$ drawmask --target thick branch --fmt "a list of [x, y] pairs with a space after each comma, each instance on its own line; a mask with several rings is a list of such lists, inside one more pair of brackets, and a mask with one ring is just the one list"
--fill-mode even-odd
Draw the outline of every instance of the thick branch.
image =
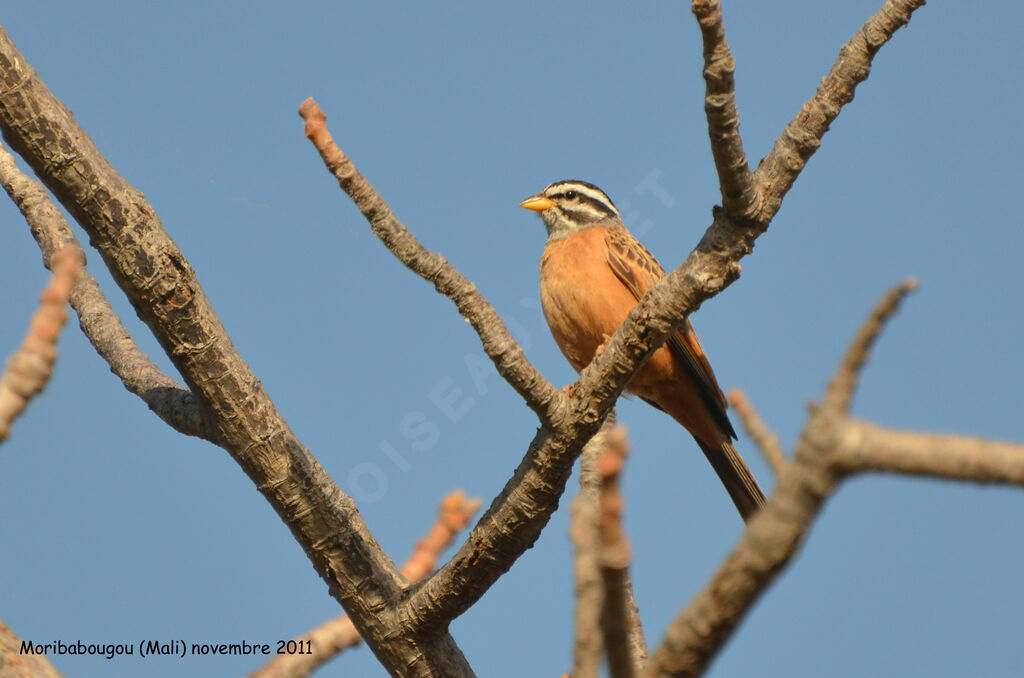
[[[78, 314], [81, 327], [92, 345], [128, 390], [141, 398], [163, 420], [181, 433], [202, 437], [199, 409], [191, 393], [161, 371], [137, 346], [101, 291], [95, 279], [85, 269], [84, 252], [81, 271], [68, 299]], [[64, 247], [71, 246], [81, 253], [81, 249], [74, 234], [42, 185], [19, 170], [12, 155], [0, 144], [0, 182], [23, 214], [43, 254], [44, 265], [48, 268], [54, 255]]]
[[869, 471], [887, 472], [931, 476], [964, 481], [1018, 485], [1024, 486], [1024, 444], [991, 440], [976, 437], [890, 430], [857, 419], [849, 419], [844, 422], [840, 444], [831, 459], [832, 470], [845, 475]]
[[[763, 229], [739, 228], [721, 218], [721, 211], [697, 248], [676, 270], [662, 278], [640, 301], [606, 345], [604, 352], [585, 368], [565, 399], [559, 397], [550, 385], [535, 382], [533, 377], [515, 385], [525, 397], [541, 398], [531, 405], [547, 422], [535, 438], [521, 464], [453, 559], [409, 594], [397, 614], [418, 629], [445, 628], [450, 621], [470, 607], [535, 540], [557, 506], [575, 460], [587, 440], [595, 433], [629, 380], [688, 314], [739, 276], [738, 260], [750, 251], [750, 245]], [[427, 253], [392, 215], [384, 202], [331, 140], [318, 107], [310, 100], [304, 103], [302, 113], [307, 120], [307, 133], [329, 167], [385, 242], [395, 237], [398, 258], [407, 257], [416, 266]], [[437, 267], [423, 267], [428, 277], [448, 268], [445, 261], [428, 257]], [[491, 331], [485, 323], [477, 330]]]
[[4, 32], [0, 29], [0, 126], [9, 145], [20, 154], [84, 229], [141, 318], [148, 325], [195, 396], [209, 437], [230, 452], [293, 532], [335, 598], [341, 602], [381, 662], [391, 671], [415, 675], [469, 675], [470, 669], [448, 633], [441, 632], [427, 639], [397, 632], [395, 619], [385, 613], [401, 593], [405, 583], [400, 573], [373, 538], [350, 497], [343, 493], [288, 427], [261, 384], [235, 350], [187, 260], [168, 235], [145, 197], [114, 170], [73, 118], [69, 110], [53, 96]]
[[[311, 653], [282, 654], [276, 657], [260, 669], [250, 674], [250, 678], [300, 678], [308, 675], [346, 649], [357, 645], [362, 639], [348, 615], [343, 615], [318, 626], [297, 639], [301, 643], [307, 641], [312, 649]], [[465, 528], [473, 514], [480, 506], [480, 500], [468, 498], [463, 492], [457, 490], [446, 496], [441, 502], [437, 520], [426, 535], [417, 543], [411, 556], [401, 568], [402, 575], [411, 581], [416, 581], [427, 575], [435, 566], [441, 554], [449, 545], [458, 532]]]
[[653, 654], [648, 673], [655, 676], [697, 676], [701, 674], [759, 596], [794, 555], [824, 499], [832, 489], [831, 477], [817, 469], [798, 462], [786, 466], [768, 503], [749, 523], [739, 544], [719, 567], [706, 587], [694, 597], [683, 611], [670, 625], [662, 643]]
[[738, 276], [739, 267], [736, 261], [748, 251], [744, 238], [750, 231], [728, 227], [716, 221], [697, 249], [677, 269], [660, 280], [638, 304], [608, 342], [603, 353], [582, 371], [580, 378], [570, 389], [570, 406], [551, 422], [552, 429], [541, 428], [516, 472], [452, 560], [413, 591], [399, 614], [420, 628], [441, 627], [470, 607], [511, 564], [533, 543], [557, 506], [576, 457], [607, 415], [627, 382], [674, 329], [704, 300], [717, 293]]
[[54, 272], [48, 284], [40, 295], [41, 305], [30, 321], [28, 332], [21, 346], [9, 357], [4, 370], [0, 375], [0, 444], [8, 437], [13, 420], [22, 413], [32, 398], [43, 390], [52, 373], [52, 368], [57, 356], [56, 342], [67, 318], [66, 305], [69, 293], [80, 269], [79, 252], [69, 248], [53, 259]]
[[704, 65], [703, 76], [706, 82], [705, 109], [713, 158], [718, 175], [724, 209], [734, 218], [740, 220], [753, 220], [760, 211], [760, 196], [756, 190], [739, 132], [739, 114], [735, 99], [734, 78], [736, 63], [726, 40], [721, 8], [718, 0], [694, 0], [691, 6], [701, 30], [704, 48]]
[[[482, 342], [503, 376], [510, 380], [546, 424], [538, 433], [512, 479], [506, 485], [451, 562], [414, 591], [397, 614], [420, 630], [442, 628], [476, 601], [536, 539], [557, 506], [575, 460], [583, 446], [601, 424], [631, 374], [666, 337], [673, 324], [658, 318], [661, 337], [653, 343], [640, 345], [648, 338], [626, 338], [631, 350], [628, 356], [620, 348], [612, 359], [607, 350], [603, 357], [606, 373], [616, 372], [614, 379], [591, 378], [591, 390], [580, 390], [586, 399], [566, 399], [527, 362], [496, 314], [465, 278], [439, 256], [423, 248], [391, 212], [384, 201], [333, 141], [325, 123], [325, 115], [311, 98], [302, 104], [300, 113], [307, 122], [306, 132], [331, 172], [367, 218], [375, 232], [402, 262], [435, 284], [441, 292], [451, 297], [481, 336]], [[677, 314], [681, 323], [682, 313], [675, 306], [669, 311]]]
[[754, 174], [754, 179], [761, 198], [761, 212], [756, 221], [767, 225], [777, 212], [783, 199], [810, 158], [818, 148], [824, 135], [842, 107], [853, 100], [855, 88], [868, 77], [872, 61], [876, 53], [892, 36], [895, 31], [907, 25], [913, 12], [925, 4], [925, 0], [886, 0], [884, 6], [875, 13], [840, 50], [839, 55], [828, 74], [823, 78], [812, 98], [805, 103], [800, 111], [777, 140], [771, 152], [761, 162]]

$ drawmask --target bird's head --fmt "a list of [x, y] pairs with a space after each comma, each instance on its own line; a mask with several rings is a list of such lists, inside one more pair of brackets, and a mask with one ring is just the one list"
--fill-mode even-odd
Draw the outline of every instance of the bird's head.
[[589, 183], [575, 180], [557, 181], [549, 185], [539, 193], [521, 202], [520, 206], [538, 213], [546, 225], [549, 241], [564, 237], [590, 226], [599, 225], [621, 224], [620, 214], [610, 198], [599, 188]]

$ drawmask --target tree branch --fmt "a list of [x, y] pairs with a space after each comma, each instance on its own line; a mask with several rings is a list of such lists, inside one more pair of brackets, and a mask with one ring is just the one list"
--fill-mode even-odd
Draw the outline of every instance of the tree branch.
[[[850, 474], [869, 470], [931, 475], [977, 481], [1024, 485], [1024, 445], [953, 436], [894, 432], [848, 418], [848, 392], [843, 389], [844, 396], [827, 399], [826, 405], [815, 407], [798, 442], [794, 460], [781, 467], [777, 487], [765, 508], [751, 521], [739, 543], [714, 574], [710, 582], [672, 622], [660, 647], [655, 651], [648, 673], [659, 676], [696, 676], [701, 674], [763, 591], [794, 556], [827, 497], [834, 491], [838, 483]], [[861, 328], [836, 373], [853, 372], [842, 379], [855, 386], [869, 346], [908, 288], [906, 281], [889, 292]]]
[[712, 153], [718, 175], [724, 210], [738, 220], [754, 220], [760, 211], [760, 195], [756, 189], [739, 132], [739, 114], [735, 99], [734, 82], [735, 62], [725, 36], [721, 7], [717, 0], [694, 0], [691, 7], [701, 29], [704, 48], [704, 64], [703, 76], [706, 83], [705, 108]]
[[728, 395], [728, 399], [741, 421], [746, 431], [767, 460], [777, 476], [781, 473], [783, 468], [789, 463], [778, 437], [775, 433], [759, 415], [752, 404], [741, 389], [732, 389]]
[[840, 412], [849, 413], [860, 374], [870, 357], [871, 349], [888, 320], [895, 314], [903, 300], [909, 293], [917, 289], [919, 283], [913, 278], [908, 278], [887, 293], [876, 306], [872, 314], [862, 327], [847, 351], [840, 366], [829, 385], [824, 398], [824, 407]]
[[[440, 256], [425, 249], [393, 215], [387, 205], [334, 142], [325, 124], [325, 116], [312, 99], [306, 100], [299, 110], [306, 123], [306, 136], [312, 141], [328, 168], [364, 214], [376, 234], [403, 263], [433, 283], [450, 298], [473, 325], [500, 372], [520, 392], [545, 425], [538, 432], [519, 467], [452, 560], [410, 594], [396, 614], [421, 631], [446, 627], [449, 621], [470, 607], [536, 539], [555, 509], [583, 445], [600, 426], [636, 365], [627, 365], [628, 375], [615, 366], [616, 361], [606, 360], [607, 370], [619, 369], [613, 383], [600, 383], [603, 392], [599, 401], [581, 401], [564, 397], [530, 365], [491, 307], [464, 277]], [[643, 359], [659, 345], [655, 344], [637, 352], [632, 358], [618, 357], [618, 362]], [[663, 324], [662, 342], [671, 327]]]
[[872, 471], [931, 476], [956, 480], [1024, 486], [1024, 444], [991, 440], [977, 437], [889, 430], [860, 420], [849, 419], [844, 422], [840, 444], [830, 459], [832, 470], [843, 475]]
[[570, 676], [574, 678], [595, 678], [599, 677], [603, 653], [603, 639], [600, 623], [604, 594], [601, 575], [599, 522], [600, 508], [600, 476], [597, 469], [598, 458], [606, 444], [609, 430], [614, 424], [610, 415], [608, 420], [584, 447], [580, 460], [580, 491], [571, 504], [570, 535], [573, 547], [573, 558], [575, 593], [573, 666]]
[[19, 170], [12, 155], [0, 144], [0, 182], [23, 214], [43, 254], [44, 265], [50, 269], [52, 257], [64, 247], [73, 247], [81, 254], [82, 269], [68, 299], [79, 316], [80, 326], [92, 345], [130, 392], [138, 396], [163, 420], [181, 433], [202, 437], [199, 409], [191, 393], [161, 371], [137, 346], [101, 291], [96, 281], [85, 268], [85, 257], [74, 234], [42, 185]]
[[576, 592], [574, 661], [571, 675], [575, 678], [595, 677], [599, 675], [603, 649], [607, 650], [610, 676], [638, 676], [647, 660], [647, 647], [628, 572], [630, 550], [621, 519], [623, 500], [619, 486], [619, 475], [629, 448], [625, 429], [616, 425], [610, 415], [602, 427], [585, 446], [581, 457], [580, 492], [573, 501], [570, 531], [573, 543]]
[[[532, 545], [557, 506], [575, 460], [587, 440], [596, 432], [629, 379], [699, 303], [717, 292], [739, 275], [738, 259], [747, 253], [755, 232], [735, 229], [717, 221], [698, 247], [679, 268], [659, 281], [637, 306], [606, 345], [606, 349], [584, 371], [565, 399], [530, 366], [528, 376], [507, 369], [508, 361], [499, 357], [522, 354], [518, 347], [507, 348], [503, 339], [496, 350], [499, 372], [510, 374], [516, 387], [545, 424], [534, 439], [520, 466], [451, 561], [410, 593], [396, 613], [420, 632], [447, 627], [449, 622], [470, 607], [523, 552]], [[333, 141], [326, 127], [324, 114], [312, 100], [305, 101], [299, 113], [307, 120], [306, 133], [343, 189], [356, 203], [377, 234], [403, 262], [430, 280], [457, 281], [464, 279], [440, 257], [424, 249], [392, 214], [386, 204]], [[486, 308], [471, 308], [467, 300], [477, 298], [474, 290], [457, 285], [453, 292], [446, 281], [439, 289], [458, 298], [456, 302], [480, 332], [505, 337], [504, 327], [474, 318], [473, 313], [487, 313]], [[494, 337], [486, 336], [481, 339], [487, 345]]]
[[[361, 638], [349, 616], [343, 615], [326, 622], [296, 639], [301, 643], [308, 642], [313, 653], [282, 654], [276, 657], [258, 670], [250, 674], [250, 678], [300, 678], [308, 675], [345, 650], [358, 644]], [[465, 528], [473, 514], [481, 506], [481, 500], [468, 498], [461, 490], [455, 490], [442, 499], [436, 521], [427, 534], [417, 543], [413, 552], [401, 569], [402, 574], [410, 581], [416, 581], [427, 575], [435, 566], [441, 554], [450, 544], [459, 531]]]
[[350, 497], [343, 493], [289, 428], [261, 384], [236, 351], [184, 255], [166, 233], [151, 204], [108, 163], [65, 106], [54, 97], [4, 32], [0, 29], [0, 126], [9, 145], [18, 152], [85, 230], [142, 320], [148, 325], [197, 399], [208, 436], [232, 455], [292, 531], [336, 599], [340, 601], [380, 661], [391, 671], [420, 676], [470, 676], [471, 670], [449, 634], [443, 629], [428, 637], [396, 631], [401, 622], [388, 613], [404, 589], [404, 578], [373, 538]]
[[885, 4], [874, 14], [840, 50], [837, 58], [828, 74], [823, 78], [816, 91], [776, 141], [772, 150], [761, 162], [754, 174], [754, 180], [761, 199], [761, 211], [755, 221], [767, 225], [777, 212], [783, 199], [810, 158], [819, 147], [822, 139], [844, 105], [852, 101], [856, 87], [868, 77], [874, 56], [897, 30], [908, 24], [912, 13], [924, 5], [926, 0], [886, 0]]
[[601, 612], [601, 625], [612, 678], [630, 678], [640, 675], [648, 658], [648, 650], [632, 588], [628, 570], [632, 552], [622, 522], [624, 502], [620, 487], [620, 475], [629, 451], [625, 428], [616, 427], [608, 432], [607, 440], [598, 459], [600, 516], [599, 524], [601, 573], [603, 584], [603, 604]]
[[[774, 211], [761, 210], [762, 221], [734, 221], [724, 210], [715, 209], [713, 222], [694, 251], [676, 269], [661, 279], [638, 303], [605, 346], [605, 351], [581, 372], [579, 380], [570, 387], [568, 403], [559, 408], [549, 389], [528, 381], [516, 387], [524, 397], [534, 388], [545, 396], [530, 405], [547, 422], [534, 439], [522, 463], [452, 560], [424, 582], [414, 587], [397, 613], [418, 629], [445, 628], [451, 620], [470, 607], [537, 537], [556, 506], [575, 459], [584, 444], [596, 431], [631, 377], [691, 312], [738, 278], [741, 258], [750, 252], [755, 239], [765, 231]], [[407, 233], [380, 198], [340, 151], [335, 152], [330, 137], [317, 141], [322, 121], [314, 102], [306, 102], [302, 115], [315, 126], [306, 133], [320, 149], [323, 159], [382, 238]]]
[[31, 319], [27, 334], [21, 346], [10, 356], [0, 377], [0, 444], [8, 437], [12, 423], [25, 409], [32, 398], [43, 390], [52, 373], [52, 368], [57, 356], [56, 342], [67, 318], [66, 305], [69, 293], [80, 268], [79, 253], [69, 248], [53, 259], [54, 272], [48, 284], [41, 294], [40, 307]]
[[300, 105], [299, 114], [306, 121], [305, 134], [320, 154], [327, 168], [337, 179], [341, 187], [365, 216], [374, 233], [404, 265], [434, 285], [438, 292], [452, 300], [459, 311], [478, 333], [485, 351], [492, 360], [501, 376], [521, 395], [544, 423], [549, 424], [564, 405], [562, 396], [531, 364], [495, 310], [470, 281], [440, 255], [425, 248], [394, 214], [388, 205], [334, 141], [325, 123], [327, 117], [311, 96]]

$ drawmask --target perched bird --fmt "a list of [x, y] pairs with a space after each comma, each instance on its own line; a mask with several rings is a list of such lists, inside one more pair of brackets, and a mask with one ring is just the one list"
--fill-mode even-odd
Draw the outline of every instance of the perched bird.
[[[616, 207], [602, 190], [583, 181], [558, 181], [519, 204], [524, 208], [538, 212], [547, 228], [548, 237], [540, 265], [541, 297], [543, 312], [556, 342], [576, 372], [584, 369], [640, 299], [665, 273], [656, 260], [627, 230]], [[627, 390], [670, 415], [691, 433], [718, 475], [744, 520], [749, 519], [765, 502], [765, 497], [748, 467], [731, 442], [737, 437], [726, 414], [727, 402], [717, 382], [708, 359], [688, 318], [626, 386]]]

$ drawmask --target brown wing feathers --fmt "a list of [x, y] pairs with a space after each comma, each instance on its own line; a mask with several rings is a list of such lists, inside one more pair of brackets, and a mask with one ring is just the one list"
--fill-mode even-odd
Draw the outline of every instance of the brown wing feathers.
[[[683, 326], [667, 340], [667, 346], [675, 358], [685, 367], [699, 387], [702, 400], [721, 431], [733, 438], [737, 437], [726, 413], [726, 400], [716, 380], [706, 355], [688, 318]], [[665, 272], [659, 263], [624, 227], [610, 227], [607, 232], [606, 239], [609, 265], [615, 274], [630, 290], [638, 301]]]

